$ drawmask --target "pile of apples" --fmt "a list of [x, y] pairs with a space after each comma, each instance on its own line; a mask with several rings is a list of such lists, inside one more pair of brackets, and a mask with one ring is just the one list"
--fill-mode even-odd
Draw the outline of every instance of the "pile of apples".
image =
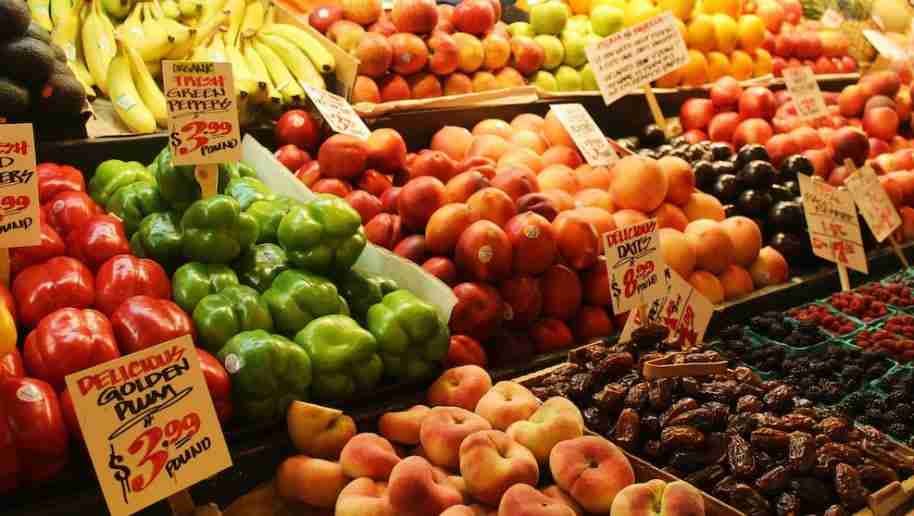
[[763, 47], [767, 49], [775, 56], [772, 65], [773, 74], [778, 77], [782, 76], [784, 68], [799, 66], [808, 66], [817, 74], [854, 73], [857, 69], [856, 61], [848, 55], [849, 39], [844, 33], [836, 29], [823, 28], [819, 22], [803, 21], [796, 26], [784, 22], [779, 31], [767, 34]]
[[[504, 381], [494, 385], [485, 370], [476, 366], [463, 366], [446, 371], [427, 391], [428, 404], [381, 415], [377, 433], [357, 432], [354, 420], [340, 411], [303, 402], [293, 402], [286, 414], [290, 436], [299, 453], [279, 465], [274, 484], [276, 493], [284, 502], [299, 503], [315, 509], [331, 509], [336, 516], [438, 515], [443, 516], [573, 516], [586, 513], [620, 516], [643, 516], [651, 513], [647, 507], [662, 507], [663, 516], [703, 516], [706, 508], [700, 491], [683, 481], [652, 480], [638, 484], [631, 463], [622, 451], [604, 437], [585, 435], [583, 416], [575, 404], [565, 398], [555, 397], [542, 401], [520, 383]], [[541, 470], [555, 483], [540, 487]]]
[[427, 98], [522, 86], [526, 83], [524, 77], [539, 69], [544, 59], [544, 49], [531, 38], [513, 40], [506, 24], [500, 22], [501, 6], [499, 0], [464, 0], [456, 6], [436, 5], [434, 0], [395, 0], [391, 12], [384, 12], [380, 0], [344, 0], [341, 5], [331, 4], [318, 7], [309, 14], [310, 24], [360, 61], [357, 78], [351, 95], [351, 101], [374, 103]]

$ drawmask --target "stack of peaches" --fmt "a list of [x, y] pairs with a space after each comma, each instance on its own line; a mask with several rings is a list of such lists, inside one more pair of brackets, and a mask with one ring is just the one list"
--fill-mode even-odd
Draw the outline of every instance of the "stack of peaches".
[[380, 0], [343, 0], [340, 5], [319, 6], [308, 15], [310, 24], [360, 61], [357, 78], [351, 96], [352, 103], [364, 102], [375, 103], [461, 94], [521, 86], [525, 84], [524, 76], [532, 74], [540, 68], [544, 59], [544, 52], [541, 46], [530, 38], [522, 38], [512, 41], [507, 25], [500, 21], [501, 5], [498, 0], [464, 0], [456, 6], [436, 5], [434, 0], [395, 0], [390, 13], [383, 12]]
[[[634, 470], [624, 453], [605, 438], [585, 435], [583, 418], [578, 408], [566, 398], [556, 397], [541, 402], [522, 384], [504, 381], [493, 386], [486, 371], [473, 365], [447, 370], [428, 390], [429, 406], [417, 405], [405, 411], [387, 413], [380, 418], [379, 433], [357, 433], [354, 421], [339, 411], [302, 402], [294, 402], [287, 415], [290, 436], [300, 454], [287, 459], [279, 466], [274, 483], [276, 492], [284, 501], [306, 505], [339, 516], [577, 516], [586, 513], [619, 516], [638, 516], [646, 514], [702, 516], [705, 512], [701, 493], [683, 480], [667, 483], [659, 479], [636, 484]], [[537, 489], [542, 478], [551, 478], [554, 484]]]

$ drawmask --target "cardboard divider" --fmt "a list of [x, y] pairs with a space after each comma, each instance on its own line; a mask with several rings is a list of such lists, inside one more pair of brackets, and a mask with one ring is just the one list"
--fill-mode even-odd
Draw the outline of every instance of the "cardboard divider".
[[511, 104], [524, 104], [537, 101], [538, 97], [536, 86], [524, 86], [520, 87], [509, 88], [457, 95], [445, 96], [422, 99], [416, 99], [388, 102], [378, 104], [370, 103], [358, 103], [353, 106], [361, 116], [369, 118], [382, 116], [392, 112], [419, 109], [437, 109], [463, 107], [481, 107]]

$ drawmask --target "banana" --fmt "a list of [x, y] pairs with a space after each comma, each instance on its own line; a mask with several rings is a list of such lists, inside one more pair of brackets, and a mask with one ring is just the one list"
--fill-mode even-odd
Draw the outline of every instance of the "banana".
[[73, 73], [78, 82], [81, 84], [86, 94], [88, 101], [94, 101], [97, 96], [93, 87], [93, 80], [90, 74], [81, 61], [68, 61], [67, 65]]
[[203, 0], [203, 8], [200, 17], [201, 23], [205, 23], [210, 22], [212, 18], [221, 14], [226, 10], [226, 4], [227, 0]]
[[57, 27], [69, 14], [73, 4], [70, 0], [50, 0], [49, 4], [50, 10], [50, 16], [54, 27]]
[[263, 61], [251, 43], [248, 38], [243, 37], [241, 43], [241, 50], [250, 71], [257, 81], [266, 84], [267, 91], [268, 103], [277, 108], [281, 106], [283, 98], [281, 93], [277, 90]]
[[164, 14], [157, 16], [156, 10], [157, 4], [153, 3], [144, 3], [144, 17], [142, 25], [145, 36], [143, 44], [139, 46], [135, 47], [140, 53], [146, 61], [153, 61], [160, 60], [169, 53], [174, 43], [174, 39], [168, 32], [162, 24], [160, 19], [164, 18]]
[[133, 8], [133, 0], [102, 0], [102, 8], [105, 13], [118, 20], [123, 20], [130, 13]]
[[144, 8], [142, 4], [136, 4], [126, 18], [117, 29], [116, 35], [123, 40], [125, 44], [138, 49], [144, 42], [146, 38], [145, 34], [145, 30], [142, 23], [142, 16]]
[[161, 7], [164, 15], [168, 18], [174, 20], [178, 19], [181, 15], [180, 8], [176, 0], [165, 0], [161, 3]]
[[52, 42], [60, 47], [66, 55], [68, 63], [78, 59], [78, 46], [80, 23], [80, 15], [85, 0], [77, 0], [76, 4], [72, 5], [66, 13], [61, 13], [57, 21], [51, 34]]
[[123, 49], [129, 65], [132, 79], [138, 93], [143, 103], [149, 110], [152, 114], [158, 126], [163, 128], [167, 127], [167, 119], [168, 119], [166, 99], [162, 91], [150, 73], [145, 62], [136, 50], [125, 45]]
[[268, 100], [266, 83], [258, 81], [248, 65], [238, 46], [226, 44], [226, 53], [233, 70], [234, 83], [240, 97], [244, 98], [251, 97], [249, 102], [253, 105], [262, 104]]
[[269, 24], [263, 28], [261, 32], [268, 35], [277, 35], [287, 40], [292, 43], [305, 53], [320, 73], [326, 74], [331, 73], [335, 70], [335, 60], [333, 56], [315, 37], [301, 29], [292, 25], [291, 24]]
[[228, 13], [224, 11], [215, 15], [204, 21], [201, 21], [197, 27], [198, 31], [195, 37], [193, 38], [195, 51], [202, 45], [210, 40], [213, 35], [228, 18]]
[[82, 48], [86, 64], [95, 84], [98, 85], [103, 94], [107, 94], [107, 87], [106, 82], [109, 63], [116, 53], [116, 44], [113, 31], [109, 33], [109, 27], [102, 18], [107, 16], [101, 10], [100, 0], [92, 0], [90, 9], [84, 20], [81, 33], [82, 39]]
[[249, 0], [245, 6], [244, 17], [241, 24], [240, 30], [240, 34], [249, 37], [253, 36], [256, 32], [260, 30], [263, 25], [265, 16], [265, 8], [262, 0]]
[[228, 24], [225, 42], [227, 45], [231, 45], [236, 42], [245, 13], [245, 0], [227, 0], [225, 6], [225, 10], [229, 11], [228, 20]]
[[326, 84], [323, 78], [314, 65], [302, 50], [284, 38], [275, 35], [259, 34], [256, 39], [262, 42], [271, 48], [282, 60], [295, 77], [297, 79], [303, 83], [319, 89], [326, 89]]
[[207, 61], [220, 62], [229, 62], [224, 41], [224, 35], [222, 32], [215, 34], [206, 50], [206, 54], [208, 57]]
[[203, 13], [203, 3], [198, 0], [178, 0], [177, 4], [180, 11], [181, 16], [187, 18], [197, 18]]
[[263, 43], [258, 39], [252, 39], [253, 46], [269, 73], [277, 89], [282, 93], [283, 99], [286, 104], [300, 104], [305, 97], [305, 93], [303, 89], [278, 55], [267, 45]]
[[194, 37], [198, 30], [189, 27], [175, 20], [169, 19], [165, 19], [161, 22], [170, 35], [174, 38], [174, 42], [170, 51], [165, 57], [166, 59], [177, 60], [185, 59], [192, 53]]
[[51, 16], [51, 7], [47, 0], [28, 0], [28, 4], [32, 19], [40, 26], [46, 30], [51, 31], [53, 28], [53, 22]]
[[119, 117], [131, 131], [142, 134], [154, 132], [156, 128], [156, 118], [144, 103], [133, 80], [130, 63], [125, 53], [126, 42], [118, 41], [118, 50], [110, 65], [107, 80], [110, 95], [115, 111]]

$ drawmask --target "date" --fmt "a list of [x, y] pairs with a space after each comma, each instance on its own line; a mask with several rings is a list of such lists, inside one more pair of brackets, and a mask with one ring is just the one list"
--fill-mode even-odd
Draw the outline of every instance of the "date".
[[699, 430], [693, 427], [687, 426], [668, 426], [661, 431], [661, 443], [664, 449], [671, 451], [681, 448], [698, 448], [704, 445], [705, 441], [705, 435]]
[[763, 474], [755, 481], [755, 486], [758, 491], [768, 494], [772, 494], [782, 490], [788, 486], [790, 478], [790, 472], [788, 468], [784, 466], [776, 466]]
[[797, 473], [807, 473], [816, 465], [816, 451], [814, 443], [814, 439], [810, 434], [803, 432], [793, 432], [789, 435], [788, 450], [788, 467], [793, 471]]
[[673, 394], [673, 390], [675, 382], [673, 379], [666, 378], [663, 378], [653, 381], [649, 385], [649, 393], [648, 397], [650, 407], [654, 410], [659, 412], [668, 409], [672, 402]]
[[713, 426], [713, 413], [708, 409], [701, 407], [683, 412], [672, 418], [668, 422], [668, 426], [692, 426], [705, 431], [710, 430]]
[[800, 510], [800, 498], [793, 493], [789, 492], [783, 492], [777, 499], [775, 505], [775, 509], [778, 516], [799, 516]]
[[738, 435], [731, 435], [727, 450], [728, 463], [731, 471], [736, 477], [748, 479], [753, 477], [756, 472], [756, 463], [754, 454], [750, 445], [744, 438]]
[[826, 436], [832, 441], [839, 443], [845, 443], [848, 441], [850, 430], [850, 424], [846, 419], [832, 416], [822, 419], [816, 426], [816, 430]]
[[771, 452], [778, 452], [788, 448], [790, 438], [788, 434], [784, 431], [766, 427], [752, 431], [750, 437], [750, 441], [753, 446]]
[[821, 455], [826, 455], [834, 457], [843, 462], [853, 465], [858, 465], [863, 463], [863, 456], [861, 452], [855, 448], [846, 444], [833, 442], [830, 442], [823, 445], [817, 449], [817, 453]]
[[855, 511], [865, 506], [868, 493], [861, 480], [860, 475], [856, 468], [845, 463], [841, 463], [836, 466], [834, 480], [835, 489], [844, 506], [850, 510]]
[[649, 394], [649, 384], [646, 382], [640, 382], [629, 388], [624, 402], [624, 406], [638, 411], [644, 410], [647, 406]]
[[736, 412], [740, 414], [747, 413], [756, 413], [764, 410], [764, 406], [761, 400], [757, 396], [751, 395], [744, 395], [737, 400], [736, 408]]
[[605, 387], [593, 396], [594, 404], [604, 411], [611, 413], [616, 413], [621, 409], [626, 395], [627, 388], [617, 383], [609, 383]]
[[640, 441], [640, 417], [637, 411], [631, 408], [626, 408], [620, 412], [614, 430], [613, 435], [615, 442], [627, 450], [633, 451]]
[[684, 412], [698, 408], [699, 406], [698, 402], [694, 399], [689, 397], [685, 397], [673, 403], [661, 416], [660, 419], [661, 426], [667, 426], [670, 419]]

